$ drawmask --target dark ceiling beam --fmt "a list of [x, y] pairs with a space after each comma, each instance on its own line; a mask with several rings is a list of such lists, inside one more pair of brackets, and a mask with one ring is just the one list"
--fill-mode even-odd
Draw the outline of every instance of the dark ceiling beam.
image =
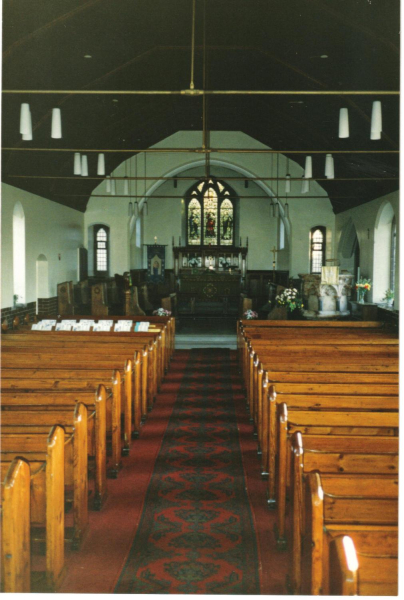
[[56, 18], [37, 29], [10, 45], [3, 53], [3, 62], [10, 58], [14, 51], [46, 33], [49, 29], [66, 21], [76, 16], [80, 13], [89, 9], [104, 0], [88, 0], [76, 8]]
[[[370, 29], [357, 21], [347, 17], [347, 11], [341, 12], [332, 8], [328, 3], [323, 0], [308, 0], [313, 4], [333, 18], [338, 20], [343, 23], [345, 27], [358, 31], [364, 34], [374, 42], [379, 42], [386, 46], [393, 52], [399, 56], [400, 54], [400, 49], [388, 39], [377, 35]], [[367, 1], [371, 4], [371, 0]]]

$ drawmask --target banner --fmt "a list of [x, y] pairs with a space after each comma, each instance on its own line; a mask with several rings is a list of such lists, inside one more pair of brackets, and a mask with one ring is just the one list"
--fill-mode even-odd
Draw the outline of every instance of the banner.
[[147, 281], [154, 283], [164, 283], [165, 267], [165, 246], [153, 244], [154, 245], [147, 245]]

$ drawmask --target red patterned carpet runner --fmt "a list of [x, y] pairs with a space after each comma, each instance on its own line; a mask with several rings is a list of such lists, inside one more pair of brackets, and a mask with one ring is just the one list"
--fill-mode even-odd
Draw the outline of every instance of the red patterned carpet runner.
[[235, 354], [226, 349], [190, 350], [178, 395], [155, 466], [148, 490], [140, 523], [127, 560], [115, 589], [115, 593], [260, 594], [257, 542], [246, 489], [234, 400], [234, 394]]

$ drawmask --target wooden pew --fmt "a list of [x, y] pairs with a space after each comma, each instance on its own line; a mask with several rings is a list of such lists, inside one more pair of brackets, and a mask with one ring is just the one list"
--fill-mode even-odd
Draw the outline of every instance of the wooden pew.
[[[45, 584], [49, 591], [55, 591], [63, 578], [64, 572], [64, 448], [65, 437], [63, 428], [59, 426], [53, 426], [47, 439], [45, 452], [40, 446], [37, 451], [23, 452], [20, 449], [19, 453], [30, 458], [31, 475], [30, 482], [30, 518], [32, 526], [45, 526], [46, 546], [46, 561]], [[1, 461], [1, 476], [3, 481], [14, 457], [10, 454], [9, 460]]]
[[[72, 470], [71, 482], [73, 486], [79, 485], [83, 477], [82, 473], [84, 458], [78, 458], [85, 447], [85, 472], [87, 478], [87, 455], [94, 457], [95, 467], [94, 488], [94, 508], [99, 511], [107, 496], [106, 467], [106, 394], [105, 387], [100, 384], [96, 393], [90, 392], [86, 396], [75, 393], [70, 397], [65, 393], [58, 394], [54, 392], [36, 394], [31, 392], [2, 394], [2, 416], [3, 434], [7, 432], [7, 428], [16, 433], [18, 425], [22, 432], [26, 426], [32, 431], [39, 432], [48, 431], [50, 426], [56, 422], [68, 428], [66, 432], [70, 434], [72, 445], [69, 456], [70, 463], [66, 463], [73, 468], [77, 462], [78, 474]], [[75, 500], [73, 505], [77, 505], [77, 516], [75, 511], [75, 532], [73, 536], [73, 544], [77, 546], [80, 542], [87, 523], [87, 509], [81, 508], [87, 505], [87, 491], [83, 500], [81, 492], [74, 487]]]
[[132, 386], [133, 371], [132, 360], [124, 360], [124, 353], [105, 356], [102, 351], [94, 349], [94, 355], [91, 350], [87, 352], [72, 351], [68, 354], [66, 351], [49, 353], [41, 352], [29, 353], [31, 352], [21, 352], [15, 348], [3, 352], [2, 363], [5, 368], [10, 369], [29, 368], [35, 370], [43, 368], [59, 370], [59, 368], [77, 371], [81, 370], [85, 372], [90, 365], [90, 370], [99, 369], [103, 370], [107, 369], [111, 369], [123, 371], [124, 384], [124, 400], [123, 404], [124, 422], [124, 446], [121, 452], [125, 455], [129, 454], [130, 444], [130, 440], [132, 436], [132, 405], [136, 403], [136, 399], [133, 399]]
[[[259, 371], [263, 369], [281, 371], [290, 370], [291, 365], [306, 365], [308, 368], [304, 370], [319, 370], [315, 368], [327, 362], [335, 365], [349, 363], [351, 372], [355, 365], [370, 363], [371, 364], [384, 366], [389, 363], [395, 363], [397, 372], [398, 356], [398, 346], [381, 344], [335, 344], [331, 342], [325, 342], [322, 346], [315, 344], [308, 344], [298, 337], [293, 345], [283, 344], [272, 349], [269, 344], [256, 351], [249, 347], [247, 357], [244, 361], [245, 365], [243, 369], [247, 392], [247, 402], [254, 409], [257, 394], [256, 389]], [[307, 360], [310, 355], [312, 363]], [[308, 367], [312, 364], [312, 369]]]
[[[356, 376], [357, 382], [349, 381], [346, 379], [354, 379], [346, 374], [331, 373], [311, 374], [308, 382], [303, 372], [295, 377], [300, 381], [290, 382], [283, 382], [281, 376], [278, 382], [266, 378], [258, 389], [258, 401], [253, 413], [257, 429], [258, 441], [262, 454], [262, 460], [263, 474], [268, 472], [268, 456], [271, 432], [270, 428], [274, 429], [276, 420], [276, 405], [284, 402], [291, 407], [309, 410], [317, 410], [338, 407], [344, 410], [378, 410], [379, 406], [384, 410], [398, 410], [398, 397], [399, 391], [395, 374], [386, 374], [384, 382], [367, 381], [372, 374], [354, 373], [348, 375]], [[331, 379], [330, 383], [323, 382], [327, 377]], [[320, 381], [315, 381], [318, 377]]]
[[144, 333], [116, 332], [104, 333], [100, 332], [38, 331], [30, 331], [23, 336], [19, 334], [15, 336], [9, 335], [4, 339], [4, 348], [24, 345], [29, 348], [37, 344], [41, 347], [44, 343], [48, 347], [78, 347], [80, 352], [85, 353], [88, 348], [96, 351], [93, 353], [104, 353], [115, 354], [119, 352], [127, 351], [127, 356], [133, 360], [133, 354], [135, 353], [134, 365], [140, 365], [135, 370], [135, 376], [140, 376], [140, 368], [143, 372], [142, 381], [147, 376], [147, 382], [143, 393], [145, 402], [151, 407], [164, 374], [164, 359], [159, 332]]
[[359, 565], [355, 548], [352, 538], [348, 536], [337, 536], [331, 541], [330, 546], [329, 571], [330, 575], [330, 595], [344, 595], [354, 596], [359, 595], [359, 590], [358, 571]]
[[[1, 547], [1, 576], [3, 593], [27, 593], [31, 591], [30, 523], [30, 482], [31, 476], [29, 463], [20, 458], [13, 460], [9, 466], [2, 467], [1, 528], [2, 532]], [[3, 472], [7, 467], [7, 473], [3, 479]]]
[[[121, 376], [119, 370], [114, 370], [111, 379], [109, 370], [92, 372], [49, 369], [2, 369], [1, 391], [3, 395], [3, 404], [12, 402], [16, 403], [14, 395], [29, 392], [29, 396], [25, 395], [24, 403], [34, 405], [39, 401], [39, 406], [49, 403], [52, 406], [69, 404], [73, 406], [79, 398], [91, 410], [99, 411], [96, 395], [99, 384], [104, 385], [106, 392], [106, 434], [111, 436], [111, 463], [108, 469], [108, 476], [113, 478], [117, 477], [121, 464], [122, 443], [121, 438]], [[94, 429], [92, 421], [89, 421], [89, 440]], [[99, 418], [95, 415], [95, 427], [99, 426]]]
[[321, 594], [328, 594], [330, 586], [329, 566], [329, 545], [332, 538], [345, 534], [352, 538], [356, 547], [359, 564], [360, 593], [364, 595], [397, 595], [398, 591], [397, 535], [398, 513], [398, 481], [396, 476], [347, 475], [328, 476], [313, 472], [307, 475], [305, 490], [305, 519], [302, 549], [303, 558], [302, 579], [302, 593]]
[[[295, 431], [303, 431], [305, 436], [325, 435], [330, 437], [355, 435], [359, 437], [364, 436], [378, 436], [374, 444], [378, 443], [380, 436], [397, 436], [399, 423], [398, 410], [383, 412], [377, 405], [367, 410], [353, 410], [347, 411], [334, 403], [334, 407], [319, 411], [301, 410], [294, 408], [287, 408], [284, 402], [279, 407], [278, 430], [272, 433], [271, 441], [268, 486], [268, 503], [274, 507], [277, 497], [279, 539], [281, 544], [285, 542], [285, 527], [286, 493], [287, 482], [290, 478], [288, 459], [291, 439]], [[338, 458], [341, 468], [347, 468], [343, 459]], [[278, 467], [276, 470], [276, 456], [278, 456]], [[342, 447], [344, 443], [343, 440], [338, 440]], [[276, 443], [276, 448], [274, 448], [274, 438]], [[328, 442], [324, 440], [325, 448]]]
[[64, 475], [65, 487], [73, 488], [73, 531], [65, 537], [70, 540], [74, 549], [78, 549], [86, 532], [88, 524], [88, 485], [87, 452], [87, 411], [83, 403], [78, 403], [74, 410], [69, 409], [35, 412], [25, 410], [7, 411], [2, 414], [2, 441], [1, 456], [3, 462], [8, 460], [16, 454], [27, 452], [27, 460], [35, 452], [41, 451], [41, 448], [46, 449], [46, 443], [50, 427], [49, 423], [57, 423], [65, 429]]
[[398, 457], [399, 443], [397, 437], [389, 436], [378, 436], [376, 441], [374, 436], [356, 435], [306, 435], [298, 431], [293, 434], [291, 447], [292, 467], [292, 508], [293, 556], [292, 583], [294, 592], [298, 594], [301, 587], [301, 549], [304, 518], [304, 508], [302, 504], [303, 492], [306, 478], [310, 472], [316, 471], [323, 475], [362, 475], [366, 474], [379, 475], [398, 475]]

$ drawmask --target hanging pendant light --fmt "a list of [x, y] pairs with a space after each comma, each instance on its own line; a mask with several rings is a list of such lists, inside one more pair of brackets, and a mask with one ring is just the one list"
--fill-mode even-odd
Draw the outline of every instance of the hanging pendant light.
[[311, 179], [312, 177], [312, 158], [311, 156], [307, 156], [305, 160], [305, 166], [304, 177], [308, 179]]
[[126, 176], [125, 175], [123, 190], [123, 194], [125, 195], [129, 195], [129, 182]]
[[144, 203], [143, 208], [143, 212], [142, 210], [143, 216], [148, 216], [148, 206], [147, 199]]
[[82, 155], [81, 158], [81, 175], [84, 176], [88, 176], [88, 164], [87, 155]]
[[333, 154], [326, 154], [325, 165], [325, 177], [329, 179], [334, 179], [334, 159], [332, 155]]
[[20, 110], [20, 134], [25, 135], [32, 134], [32, 125], [30, 108], [28, 103], [22, 103]]
[[285, 193], [290, 193], [291, 191], [291, 178], [290, 174], [286, 174], [285, 179], [286, 179], [285, 184]]
[[106, 178], [106, 193], [111, 193], [111, 178], [112, 177], [108, 176]]
[[102, 176], [106, 175], [105, 174], [105, 157], [104, 153], [99, 153], [98, 156], [97, 171], [97, 175]]
[[286, 201], [286, 202], [284, 206], [284, 216], [287, 218], [289, 218], [289, 206], [287, 200]]
[[302, 195], [304, 193], [308, 193], [310, 188], [310, 181], [307, 179], [303, 178], [302, 180], [301, 191]]
[[279, 204], [277, 200], [274, 204], [273, 215], [274, 217], [278, 217], [279, 213]]
[[128, 205], [128, 216], [131, 217], [133, 213], [133, 204], [131, 200]]
[[349, 138], [349, 122], [348, 109], [346, 108], [342, 108], [340, 109], [339, 120], [339, 138]]
[[139, 207], [137, 199], [134, 204], [134, 216], [137, 218], [139, 215]]
[[111, 179], [111, 195], [115, 196], [116, 194], [116, 183], [115, 179]]
[[371, 124], [371, 132], [370, 139], [374, 140], [381, 139], [382, 125], [382, 109], [380, 101], [374, 101], [372, 105]]
[[32, 141], [33, 137], [32, 130], [32, 123], [31, 112], [28, 104], [29, 116], [29, 122], [28, 133], [23, 133], [22, 136], [22, 140], [25, 141]]
[[81, 157], [80, 153], [76, 152], [75, 154], [74, 152], [74, 175], [81, 175]]
[[61, 110], [58, 108], [53, 108], [52, 111], [52, 119], [51, 134], [51, 138], [55, 139], [59, 139], [62, 138], [62, 133], [61, 114]]

